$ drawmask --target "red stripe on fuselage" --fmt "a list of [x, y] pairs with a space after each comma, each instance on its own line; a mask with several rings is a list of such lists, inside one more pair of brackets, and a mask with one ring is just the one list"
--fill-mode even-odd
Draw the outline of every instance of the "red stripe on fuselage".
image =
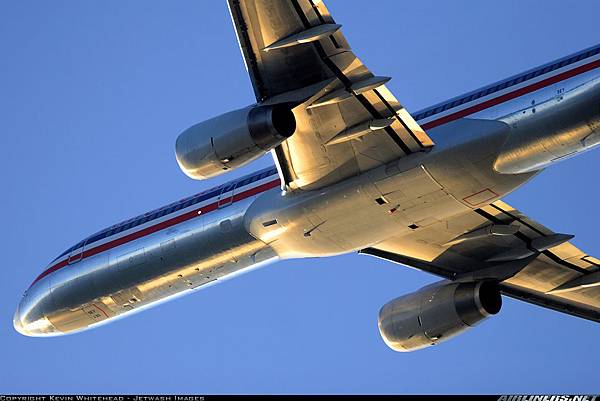
[[524, 95], [548, 86], [573, 77], [600, 67], [600, 60], [595, 61], [575, 68], [545, 79], [535, 83], [497, 97], [472, 106], [429, 122], [422, 124], [422, 128], [426, 130], [439, 126], [489, 108]]
[[[198, 208], [157, 224], [132, 233], [87, 250], [84, 249], [81, 260], [140, 238], [191, 219], [200, 216], [218, 209], [219, 199], [217, 201], [202, 207]], [[276, 187], [280, 185], [280, 178], [242, 192], [233, 195], [232, 203], [239, 201]], [[60, 269], [68, 265], [69, 255], [65, 259], [52, 266], [39, 275], [34, 281], [32, 285], [47, 275]], [[231, 198], [229, 196], [227, 203]]]
[[[600, 60], [595, 61], [545, 79], [535, 83], [497, 97], [472, 106], [429, 122], [422, 124], [422, 128], [426, 130], [439, 126], [489, 108], [559, 82], [600, 67]], [[173, 218], [98, 246], [83, 252], [82, 258], [89, 257], [129, 242], [188, 220], [198, 216], [198, 210], [202, 214], [210, 212], [218, 208], [219, 201], [218, 201], [201, 208], [193, 210]], [[234, 202], [236, 202], [280, 185], [280, 180], [278, 179], [232, 196]], [[51, 273], [68, 265], [68, 255], [67, 258], [49, 268], [37, 277], [32, 284]]]

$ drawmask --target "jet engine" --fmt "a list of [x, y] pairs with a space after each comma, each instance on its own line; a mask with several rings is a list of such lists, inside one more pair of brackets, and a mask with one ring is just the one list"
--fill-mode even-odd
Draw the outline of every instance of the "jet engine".
[[296, 129], [296, 121], [290, 106], [285, 104], [264, 106], [255, 105], [230, 112], [195, 125], [186, 130], [176, 139], [176, 158], [181, 169], [185, 174], [194, 179], [205, 179], [222, 174], [227, 171], [244, 165], [259, 157], [280, 144], [294, 133]]
[[399, 297], [384, 305], [379, 314], [379, 329], [382, 337], [388, 346], [396, 351], [403, 352], [413, 351], [442, 342], [467, 330], [486, 318], [499, 312], [501, 308], [501, 295], [496, 283], [488, 281], [460, 283], [443, 281], [422, 288], [414, 293]]

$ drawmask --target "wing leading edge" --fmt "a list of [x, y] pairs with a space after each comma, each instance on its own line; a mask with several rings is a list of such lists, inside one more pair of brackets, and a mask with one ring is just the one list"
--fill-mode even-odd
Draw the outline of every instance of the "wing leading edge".
[[354, 55], [341, 31], [321, 0], [227, 0], [240, 46], [258, 103], [293, 103], [298, 126], [296, 133], [273, 151], [274, 156], [284, 183], [288, 189], [314, 189], [326, 186], [412, 153], [428, 150], [434, 143], [387, 88], [388, 77], [376, 76]]

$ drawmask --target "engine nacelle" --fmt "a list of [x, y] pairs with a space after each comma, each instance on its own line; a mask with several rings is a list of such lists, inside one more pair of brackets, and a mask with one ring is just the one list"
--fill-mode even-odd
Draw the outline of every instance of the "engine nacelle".
[[180, 134], [176, 142], [176, 155], [179, 166], [185, 174], [194, 179], [204, 179], [216, 176], [244, 165], [261, 156], [283, 142], [295, 132], [296, 126], [296, 121], [290, 106], [286, 105], [260, 106], [255, 105], [230, 112], [195, 125]]
[[456, 283], [443, 281], [424, 287], [413, 293], [399, 297], [384, 305], [379, 314], [379, 329], [382, 337], [389, 347], [400, 352], [406, 352], [416, 350], [439, 343], [467, 330], [486, 318], [499, 312], [502, 304], [500, 292], [496, 283], [487, 281], [462, 283]]

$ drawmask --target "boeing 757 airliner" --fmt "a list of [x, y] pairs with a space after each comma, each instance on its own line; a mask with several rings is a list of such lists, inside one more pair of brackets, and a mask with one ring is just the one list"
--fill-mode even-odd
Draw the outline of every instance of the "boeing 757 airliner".
[[191, 292], [273, 260], [337, 255], [354, 252], [370, 255], [437, 275], [441, 281], [390, 301], [379, 310], [379, 330], [384, 341], [395, 351], [412, 351], [447, 340], [499, 312], [503, 295], [593, 321], [600, 321], [600, 261], [570, 243], [573, 235], [555, 232], [534, 221], [500, 200], [552, 164], [590, 149], [600, 142], [600, 46], [592, 47], [417, 112], [409, 114], [385, 85], [391, 78], [374, 74], [356, 57], [322, 0], [228, 0], [229, 9], [256, 98], [256, 103], [200, 123], [182, 132], [176, 140], [176, 159], [183, 173], [198, 181], [226, 173], [271, 152], [275, 166], [213, 188], [107, 228], [76, 243], [54, 259], [27, 289], [14, 316], [14, 328], [26, 336], [48, 336], [72, 333], [104, 324], [175, 296]]

